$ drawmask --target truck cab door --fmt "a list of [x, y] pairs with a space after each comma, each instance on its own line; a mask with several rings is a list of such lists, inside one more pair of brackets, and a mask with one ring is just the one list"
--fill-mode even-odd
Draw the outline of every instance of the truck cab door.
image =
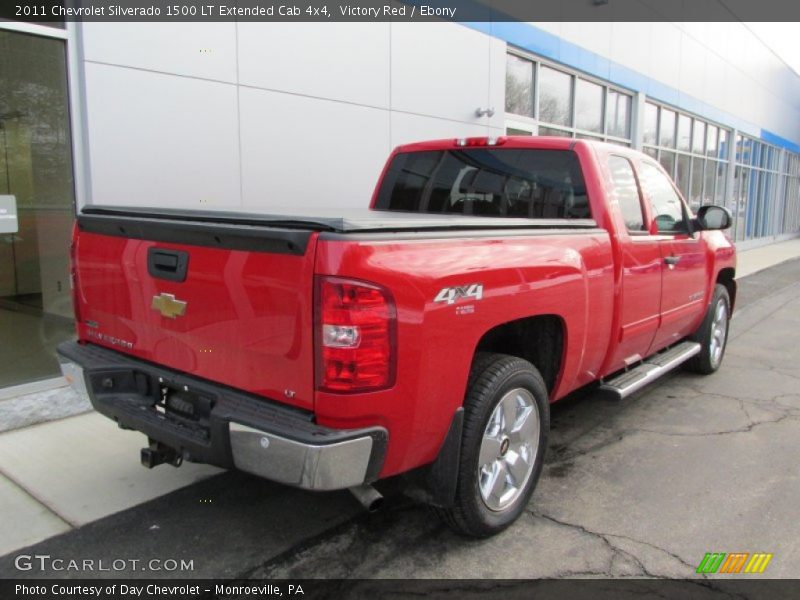
[[647, 214], [644, 208], [643, 197], [631, 162], [626, 158], [616, 155], [609, 155], [607, 164], [613, 189], [612, 193], [621, 214], [621, 224], [618, 220], [620, 277], [618, 337], [606, 363], [605, 372], [611, 372], [637, 362], [646, 356], [659, 326], [662, 279], [662, 256], [659, 236], [652, 236], [647, 227]]
[[653, 163], [643, 161], [640, 166], [640, 175], [646, 194], [652, 219], [652, 231], [657, 235], [662, 262], [661, 272], [662, 276], [660, 322], [650, 353], [657, 351], [692, 333], [699, 323], [704, 313], [708, 274], [706, 268], [703, 237], [691, 234], [689, 222], [690, 214], [683, 200], [673, 184], [664, 172]]

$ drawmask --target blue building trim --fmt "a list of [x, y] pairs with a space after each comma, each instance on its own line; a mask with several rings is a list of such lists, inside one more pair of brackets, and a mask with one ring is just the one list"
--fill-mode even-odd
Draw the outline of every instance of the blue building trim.
[[726, 126], [790, 151], [800, 153], [800, 145], [735, 115], [730, 114], [679, 90], [583, 48], [527, 23], [509, 21], [505, 22], [468, 22], [463, 25], [505, 41], [514, 46], [604, 80], [635, 92], [642, 92], [648, 97]]
[[785, 148], [796, 153], [800, 153], [800, 145], [769, 131], [762, 129], [761, 132], [761, 139], [771, 144]]

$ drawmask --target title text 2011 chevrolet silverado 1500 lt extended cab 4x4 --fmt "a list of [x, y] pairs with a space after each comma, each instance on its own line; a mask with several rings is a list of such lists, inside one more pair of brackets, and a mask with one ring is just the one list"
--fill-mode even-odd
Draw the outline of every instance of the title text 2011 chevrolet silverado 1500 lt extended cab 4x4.
[[71, 250], [78, 341], [59, 346], [64, 372], [102, 414], [150, 438], [140, 457], [146, 466], [190, 460], [243, 470], [279, 482], [314, 490], [351, 488], [364, 497], [374, 481], [403, 473], [454, 529], [481, 537], [507, 527], [524, 510], [540, 474], [548, 438], [549, 404], [594, 381], [606, 392], [625, 397], [684, 361], [695, 371], [711, 374], [721, 363], [736, 292], [734, 246], [722, 231], [731, 219], [723, 207], [703, 206], [694, 217], [667, 174], [649, 156], [621, 147], [571, 139], [506, 137], [432, 141], [399, 147], [389, 158], [368, 210], [343, 216], [290, 216], [88, 206], [78, 216]]

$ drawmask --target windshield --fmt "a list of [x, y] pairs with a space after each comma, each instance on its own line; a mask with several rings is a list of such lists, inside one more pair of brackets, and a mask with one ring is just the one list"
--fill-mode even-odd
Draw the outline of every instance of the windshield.
[[591, 214], [578, 158], [574, 152], [565, 150], [482, 148], [399, 153], [392, 161], [382, 182], [375, 208], [384, 210], [429, 213], [449, 213], [469, 215], [552, 219], [557, 218], [590, 218]]

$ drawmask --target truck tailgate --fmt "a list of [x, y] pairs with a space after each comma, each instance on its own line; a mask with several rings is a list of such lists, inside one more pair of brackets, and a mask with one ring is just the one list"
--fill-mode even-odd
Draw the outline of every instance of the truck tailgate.
[[174, 219], [80, 215], [73, 250], [79, 339], [106, 347], [183, 372], [312, 411], [314, 392], [312, 307], [316, 234], [312, 231], [227, 223], [185, 222]]

